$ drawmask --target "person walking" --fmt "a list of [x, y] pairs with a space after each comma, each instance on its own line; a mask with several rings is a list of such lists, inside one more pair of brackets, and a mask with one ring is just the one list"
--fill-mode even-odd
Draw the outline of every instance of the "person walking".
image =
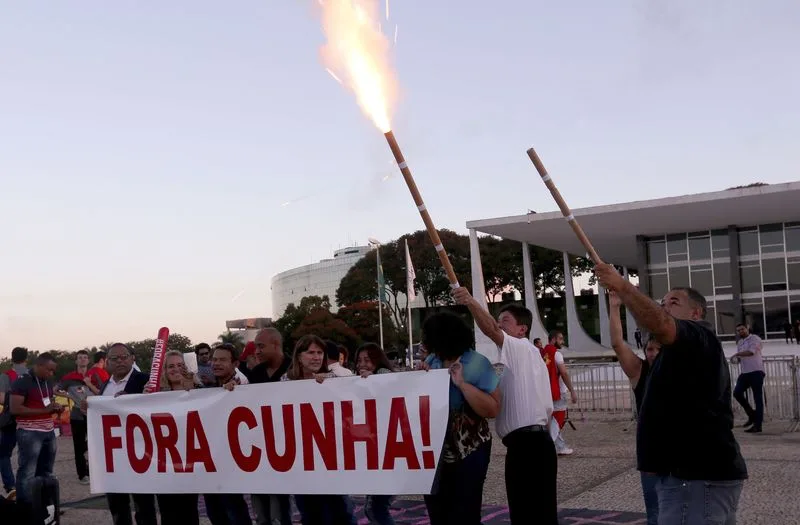
[[[730, 358], [733, 363], [741, 363], [741, 372], [737, 380], [733, 393], [734, 398], [743, 408], [748, 417], [744, 427], [750, 427], [744, 432], [753, 433], [761, 433], [762, 429], [764, 408], [763, 387], [765, 375], [762, 354], [762, 341], [760, 337], [750, 332], [747, 326], [740, 324], [736, 327], [738, 337], [737, 346], [737, 352]], [[749, 403], [746, 396], [748, 390], [752, 391], [755, 409]]]

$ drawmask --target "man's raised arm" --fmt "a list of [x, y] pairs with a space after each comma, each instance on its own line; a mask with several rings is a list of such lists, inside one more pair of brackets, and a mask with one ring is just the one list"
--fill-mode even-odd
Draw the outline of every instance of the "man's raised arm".
[[595, 274], [599, 283], [607, 289], [616, 293], [624, 304], [632, 313], [640, 326], [648, 332], [663, 345], [669, 345], [675, 342], [677, 335], [677, 327], [675, 319], [663, 310], [657, 303], [637, 289], [634, 285], [623, 278], [612, 264], [600, 264], [595, 267]]
[[624, 372], [629, 379], [631, 384], [635, 388], [641, 374], [642, 364], [642, 360], [638, 357], [624, 340], [623, 333], [620, 310], [622, 303], [618, 295], [614, 291], [609, 291], [609, 309], [610, 331], [612, 347], [617, 357]]
[[498, 346], [502, 346], [505, 335], [496, 321], [492, 316], [487, 309], [483, 308], [465, 287], [460, 287], [453, 290], [453, 296], [457, 303], [468, 307], [479, 329]]

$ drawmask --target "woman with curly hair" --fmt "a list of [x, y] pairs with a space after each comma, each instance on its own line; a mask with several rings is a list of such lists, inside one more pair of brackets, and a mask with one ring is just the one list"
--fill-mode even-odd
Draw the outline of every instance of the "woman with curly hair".
[[496, 416], [500, 409], [501, 394], [499, 388], [499, 378], [488, 359], [474, 350], [474, 337], [471, 329], [461, 317], [449, 312], [440, 312], [429, 317], [422, 327], [422, 343], [430, 354], [422, 365], [424, 369], [448, 368], [450, 372], [449, 415], [445, 440], [431, 495], [424, 497], [431, 525], [480, 525], [481, 513], [483, 488], [490, 460], [492, 436], [487, 420]]

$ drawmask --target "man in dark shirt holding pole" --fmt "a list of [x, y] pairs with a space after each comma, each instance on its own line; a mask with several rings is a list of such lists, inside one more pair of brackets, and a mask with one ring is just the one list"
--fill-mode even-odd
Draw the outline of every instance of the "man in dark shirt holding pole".
[[622, 277], [612, 265], [601, 264], [594, 268], [599, 284], [616, 293], [644, 330], [663, 346], [647, 377], [637, 429], [637, 462], [639, 471], [656, 474], [660, 525], [721, 523], [727, 525], [735, 524], [737, 507], [747, 469], [732, 431], [733, 425], [730, 375], [721, 345], [709, 324], [705, 322], [706, 299], [692, 288], [675, 288], [665, 296], [660, 306]]

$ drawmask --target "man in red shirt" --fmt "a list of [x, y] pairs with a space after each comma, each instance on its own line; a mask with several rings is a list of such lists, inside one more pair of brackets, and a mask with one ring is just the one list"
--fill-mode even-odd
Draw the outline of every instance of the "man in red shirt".
[[567, 394], [570, 394], [572, 403], [577, 403], [577, 396], [567, 371], [563, 355], [560, 351], [564, 343], [563, 333], [556, 330], [549, 333], [549, 344], [541, 350], [542, 356], [548, 369], [550, 384], [554, 407], [551, 423], [551, 435], [555, 443], [558, 455], [570, 455], [574, 451], [564, 442], [560, 432], [566, 422], [567, 410]]
[[10, 393], [10, 409], [16, 420], [19, 463], [16, 483], [18, 504], [30, 506], [31, 498], [28, 486], [35, 477], [49, 477], [53, 475], [53, 468], [57, 446], [57, 441], [55, 436], [53, 415], [61, 413], [65, 408], [55, 402], [53, 387], [50, 381], [56, 371], [56, 362], [50, 353], [43, 353], [37, 357], [31, 374], [19, 378], [12, 386]]
[[93, 394], [97, 395], [104, 384], [110, 379], [110, 375], [106, 368], [107, 357], [106, 352], [99, 351], [95, 353], [93, 360], [94, 362], [93, 368], [89, 369], [84, 378], [84, 382]]
[[85, 381], [88, 377], [89, 352], [85, 350], [79, 350], [76, 355], [76, 369], [62, 377], [56, 388], [57, 393], [62, 394], [72, 399], [74, 405], [70, 413], [70, 424], [74, 450], [74, 457], [77, 476], [80, 483], [85, 485], [89, 484], [89, 469], [85, 455], [87, 451], [87, 423], [85, 415], [80, 410], [81, 401], [87, 397], [90, 393]]

